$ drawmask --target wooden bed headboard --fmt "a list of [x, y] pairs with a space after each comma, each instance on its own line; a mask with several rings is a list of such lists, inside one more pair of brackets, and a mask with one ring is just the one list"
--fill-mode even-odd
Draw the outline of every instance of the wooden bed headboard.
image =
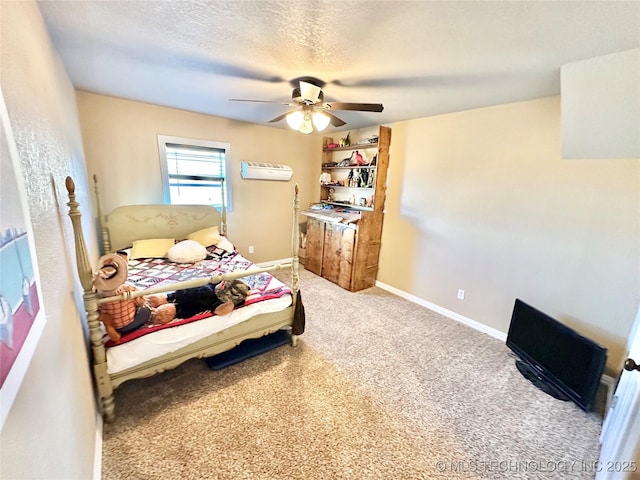
[[226, 211], [220, 213], [215, 207], [207, 205], [176, 205], [164, 204], [130, 205], [118, 207], [106, 215], [102, 214], [96, 176], [94, 174], [94, 187], [97, 201], [98, 217], [101, 229], [102, 254], [110, 253], [132, 246], [133, 241], [154, 238], [172, 238], [179, 241], [185, 239], [189, 234], [201, 229], [214, 226], [218, 226], [222, 234], [226, 234]]
[[178, 241], [184, 239], [190, 234], [198, 230], [214, 226], [220, 226], [221, 220], [220, 214], [216, 208], [206, 205], [174, 205], [159, 204], [155, 205], [130, 205], [118, 207], [104, 217], [104, 227], [107, 232], [112, 252], [132, 246], [133, 241], [154, 238], [172, 238]]

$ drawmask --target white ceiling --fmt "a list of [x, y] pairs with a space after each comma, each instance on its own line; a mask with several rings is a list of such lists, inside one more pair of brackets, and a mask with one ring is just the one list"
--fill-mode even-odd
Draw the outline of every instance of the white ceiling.
[[[238, 120], [264, 124], [289, 109], [279, 104], [229, 102], [230, 97], [285, 102], [291, 100], [291, 79], [306, 75], [324, 80], [325, 101], [383, 103], [383, 113], [333, 111], [348, 124], [342, 130], [560, 94], [560, 65], [640, 46], [640, 1], [301, 1], [231, 1], [74, 1], [45, 0], [38, 2], [48, 29], [74, 85], [79, 89]], [[271, 125], [286, 128], [286, 121]]]

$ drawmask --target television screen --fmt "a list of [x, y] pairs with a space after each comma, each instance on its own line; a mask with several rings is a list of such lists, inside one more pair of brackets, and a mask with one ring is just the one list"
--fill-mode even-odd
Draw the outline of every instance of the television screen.
[[571, 400], [586, 411], [591, 411], [605, 365], [607, 356], [607, 349], [581, 335], [574, 330], [516, 298], [506, 342], [507, 346], [525, 363], [518, 363], [518, 368], [528, 379], [548, 393], [562, 399]]

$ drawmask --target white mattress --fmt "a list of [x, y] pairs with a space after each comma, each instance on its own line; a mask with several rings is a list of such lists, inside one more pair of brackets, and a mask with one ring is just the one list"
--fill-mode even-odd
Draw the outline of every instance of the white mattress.
[[107, 349], [107, 362], [109, 374], [117, 373], [162, 355], [172, 352], [197, 341], [202, 338], [230, 327], [258, 314], [275, 312], [283, 310], [292, 305], [292, 297], [289, 293], [279, 298], [267, 300], [244, 306], [224, 316], [212, 316], [207, 318], [171, 328], [162, 329], [135, 339], [124, 344], [115, 346]]

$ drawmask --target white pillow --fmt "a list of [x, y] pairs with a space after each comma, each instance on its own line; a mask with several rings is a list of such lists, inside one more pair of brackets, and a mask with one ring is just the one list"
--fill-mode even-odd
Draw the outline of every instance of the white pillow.
[[207, 257], [207, 249], [195, 240], [184, 240], [179, 242], [169, 249], [168, 254], [169, 260], [176, 263], [194, 263]]
[[225, 237], [221, 237], [221, 241], [217, 243], [216, 247], [231, 253], [235, 252], [236, 250], [235, 246]]

